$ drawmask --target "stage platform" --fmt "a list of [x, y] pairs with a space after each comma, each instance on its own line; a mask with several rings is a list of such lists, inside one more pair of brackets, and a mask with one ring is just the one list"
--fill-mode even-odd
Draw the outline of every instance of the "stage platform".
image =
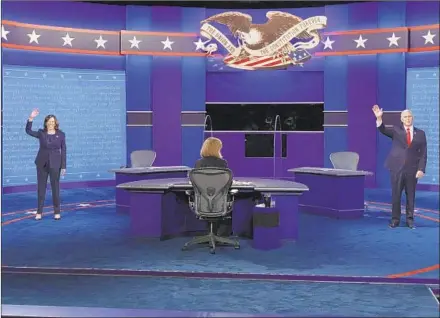
[[[129, 238], [129, 216], [115, 212], [114, 188], [63, 190], [62, 221], [56, 221], [51, 218], [50, 207], [42, 221], [34, 221], [35, 193], [12, 194], [3, 196], [2, 229], [2, 304], [7, 305], [31, 306], [70, 307], [128, 308], [142, 310], [165, 310], [188, 312], [188, 316], [244, 315], [355, 316], [388, 315], [395, 299], [400, 313], [403, 307], [410, 316], [431, 316], [431, 302], [438, 309], [438, 303], [427, 285], [439, 289], [439, 226], [438, 193], [418, 193], [415, 231], [404, 227], [390, 230], [387, 226], [390, 215], [389, 194], [385, 191], [370, 191], [366, 193], [368, 209], [363, 218], [356, 220], [340, 220], [301, 213], [298, 241], [287, 243], [279, 249], [265, 252], [253, 249], [249, 241], [241, 240], [241, 250], [222, 248], [213, 256], [204, 248], [182, 252], [180, 248], [190, 238], [177, 238], [165, 241], [134, 239]], [[235, 300], [227, 295], [220, 309], [216, 304], [218, 297], [205, 299], [203, 308], [198, 308], [196, 299], [191, 303], [189, 296], [196, 298], [196, 291], [225, 281], [234, 285]], [[70, 278], [83, 283], [70, 286], [90, 292], [97, 301], [92, 304], [85, 301], [74, 304], [77, 295], [62, 292], [56, 297], [49, 297], [58, 290], [64, 290], [60, 281]], [[277, 295], [284, 303], [269, 301], [275, 294], [267, 289], [256, 294], [251, 302], [247, 294], [251, 292], [250, 282], [275, 285], [274, 290], [280, 290], [281, 283], [287, 286], [285, 295]], [[169, 303], [154, 300], [153, 294], [166, 296], [171, 290], [164, 285], [170, 279], [187, 296], [179, 302]], [[404, 306], [399, 290], [426, 304], [418, 309]], [[135, 281], [157, 280], [155, 293], [143, 293], [144, 288], [134, 288]], [[131, 295], [136, 301], [121, 300], [116, 306], [108, 296], [109, 290], [117, 290], [111, 298], [122, 295], [132, 288], [136, 289]], [[330, 310], [333, 295], [354, 305], [335, 312]], [[43, 293], [33, 293], [29, 284], [48, 289]], [[302, 289], [303, 295], [304, 308], [294, 299]], [[128, 279], [123, 288], [118, 288], [122, 278]], [[99, 279], [101, 283], [92, 285], [93, 278]], [[205, 282], [206, 286], [197, 286], [196, 282]], [[228, 289], [217, 287], [225, 295]], [[248, 305], [240, 305], [240, 296], [242, 302], [249, 301]], [[367, 291], [372, 286], [380, 289]], [[93, 292], [93, 286], [102, 286]], [[316, 294], [320, 289], [328, 292]], [[147, 311], [139, 316], [149, 316]], [[172, 295], [180, 295], [176, 289]]]

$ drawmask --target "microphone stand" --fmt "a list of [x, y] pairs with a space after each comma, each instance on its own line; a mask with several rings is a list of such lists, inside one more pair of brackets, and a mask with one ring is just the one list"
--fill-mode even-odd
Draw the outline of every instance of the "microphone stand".
[[273, 152], [274, 150], [273, 159], [273, 178], [275, 178], [276, 174], [276, 140], [277, 136], [276, 135], [277, 127], [277, 123], [279, 123], [280, 128], [280, 132], [281, 130], [280, 116], [276, 114], [275, 118], [273, 142]]
[[207, 115], [205, 116], [204, 125], [204, 134], [205, 136], [206, 128], [207, 120], [209, 117], [210, 128], [210, 132], [211, 132], [210, 134], [212, 138], [213, 136], [213, 131], [212, 120], [210, 116], [211, 115]]

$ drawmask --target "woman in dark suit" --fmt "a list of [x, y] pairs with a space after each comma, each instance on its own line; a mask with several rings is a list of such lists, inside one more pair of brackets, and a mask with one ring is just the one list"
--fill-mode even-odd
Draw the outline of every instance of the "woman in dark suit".
[[221, 140], [217, 138], [213, 137], [208, 137], [204, 142], [201, 149], [200, 156], [201, 154], [201, 159], [197, 160], [195, 164], [195, 168], [203, 168], [207, 167], [216, 168], [228, 168], [228, 164], [226, 160], [224, 160], [221, 154], [222, 144]]
[[[217, 138], [213, 137], [208, 137], [204, 142], [201, 149], [200, 156], [201, 154], [201, 159], [197, 160], [195, 164], [195, 168], [228, 168], [228, 164], [226, 160], [224, 160], [221, 154], [222, 144], [221, 140]], [[227, 237], [231, 235], [232, 231], [232, 224], [231, 219], [227, 219], [219, 222], [219, 224], [215, 224], [214, 232], [217, 232], [217, 235]]]
[[26, 133], [31, 136], [39, 139], [39, 150], [35, 160], [37, 171], [38, 205], [36, 220], [40, 220], [42, 216], [45, 199], [48, 176], [50, 179], [54, 211], [54, 219], [60, 220], [60, 175], [64, 175], [66, 171], [66, 147], [65, 134], [59, 128], [59, 123], [54, 115], [49, 115], [45, 117], [44, 124], [44, 128], [37, 131], [32, 131], [32, 124], [34, 119], [39, 113], [39, 109], [34, 109], [28, 119], [26, 126]]

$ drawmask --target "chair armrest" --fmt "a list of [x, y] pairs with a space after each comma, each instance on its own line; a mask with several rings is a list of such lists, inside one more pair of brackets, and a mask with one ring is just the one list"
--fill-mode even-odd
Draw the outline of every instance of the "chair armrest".
[[228, 210], [232, 210], [235, 198], [235, 196], [239, 191], [235, 189], [233, 189], [229, 191], [227, 198]]
[[186, 190], [188, 191], [185, 191], [186, 196], [187, 194], [189, 206], [191, 210], [194, 210], [195, 206], [193, 205], [195, 205], [194, 198], [194, 191], [190, 190]]
[[235, 198], [235, 196], [239, 191], [235, 189], [233, 189], [228, 192], [228, 196], [227, 198], [228, 202], [233, 202]]

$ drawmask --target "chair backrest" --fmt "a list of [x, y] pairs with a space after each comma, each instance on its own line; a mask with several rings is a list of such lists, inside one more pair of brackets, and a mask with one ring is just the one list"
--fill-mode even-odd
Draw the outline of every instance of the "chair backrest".
[[231, 170], [227, 169], [213, 168], [202, 168], [198, 169], [194, 169], [189, 172], [189, 178], [194, 190], [194, 210], [195, 214], [201, 217], [222, 217], [230, 213], [230, 210], [228, 202], [228, 194], [233, 181], [233, 176]]
[[135, 150], [137, 151], [133, 151], [130, 155], [131, 163], [131, 167], [136, 168], [147, 167], [151, 167], [153, 164], [155, 160], [156, 156], [156, 152], [152, 150]]
[[330, 159], [334, 168], [337, 169], [341, 169], [348, 170], [357, 171], [358, 167], [359, 159], [359, 154], [355, 152], [335, 152], [330, 155]]

